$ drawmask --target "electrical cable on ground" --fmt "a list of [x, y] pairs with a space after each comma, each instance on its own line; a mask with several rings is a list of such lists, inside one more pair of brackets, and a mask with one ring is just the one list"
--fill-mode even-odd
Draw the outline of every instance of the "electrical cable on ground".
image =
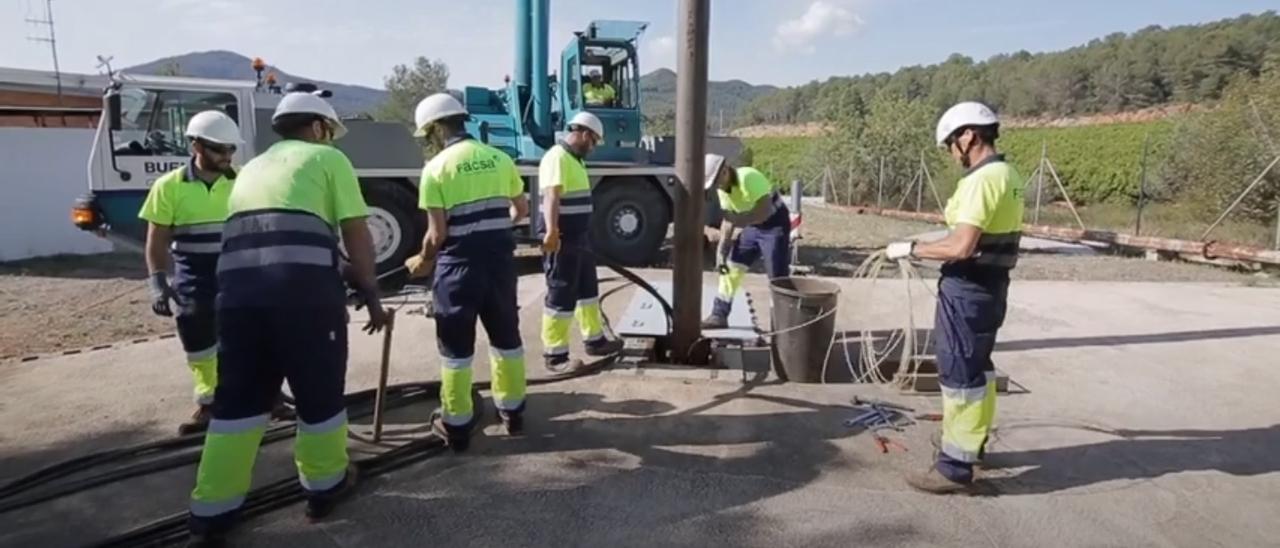
[[[17, 510], [111, 483], [197, 463], [205, 435], [201, 433], [98, 452], [48, 466], [0, 486], [0, 514]], [[430, 435], [394, 448], [374, 457], [355, 462], [366, 476], [378, 475], [438, 454], [445, 448], [442, 440]], [[129, 546], [162, 544], [178, 541], [186, 536], [186, 513], [182, 512], [101, 542], [97, 546]], [[293, 476], [252, 491], [241, 514], [246, 517], [259, 515], [301, 500], [304, 496]], [[387, 410], [439, 398], [440, 381], [394, 385], [387, 388]], [[602, 256], [598, 262], [619, 274], [629, 282], [601, 297], [602, 301], [622, 287], [637, 286], [649, 293], [658, 301], [671, 322], [672, 308], [659, 292], [643, 279], [626, 268]], [[595, 374], [617, 358], [616, 354], [591, 361], [579, 370], [528, 381], [529, 387], [566, 381]], [[349, 394], [345, 397], [350, 418], [359, 419], [373, 414], [372, 405], [377, 390], [371, 389]], [[264, 434], [263, 445], [292, 437], [296, 431], [293, 422], [270, 427]], [[56, 484], [61, 480], [107, 465], [122, 465], [117, 468], [61, 485]], [[490, 388], [488, 382], [478, 382], [473, 387], [475, 401], [480, 402], [478, 390]], [[397, 295], [405, 298], [395, 309], [403, 308], [417, 291], [408, 291]], [[45, 491], [19, 498], [14, 497], [48, 486]], [[366, 442], [360, 434], [348, 431], [349, 437]], [[143, 458], [152, 459], [144, 462], [131, 462]]]

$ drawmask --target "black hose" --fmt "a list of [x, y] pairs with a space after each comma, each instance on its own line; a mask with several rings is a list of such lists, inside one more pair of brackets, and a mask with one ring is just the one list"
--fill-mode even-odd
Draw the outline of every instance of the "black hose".
[[[668, 324], [668, 331], [673, 325], [674, 311], [672, 305], [648, 282], [625, 266], [601, 254], [597, 254], [587, 247], [584, 251], [593, 256], [598, 263], [610, 269], [647, 292], [656, 299], [664, 311]], [[541, 241], [533, 238], [518, 237], [516, 242], [531, 245], [541, 245]]]
[[[174, 543], [187, 537], [187, 512], [181, 512], [91, 545], [95, 547], [157, 546]], [[442, 453], [445, 448], [443, 441], [432, 435], [406, 444], [374, 457], [355, 462], [362, 477], [370, 477], [389, 472]], [[240, 516], [247, 519], [302, 501], [305, 496], [295, 477], [289, 477], [251, 491], [240, 511]], [[529, 380], [527, 384], [533, 386], [552, 384], [596, 374], [612, 361], [613, 355], [586, 364], [582, 369], [545, 378]], [[439, 381], [388, 386], [388, 393], [395, 391], [399, 400], [417, 400], [428, 394], [438, 394]], [[477, 390], [490, 388], [490, 382], [478, 382], [472, 387]], [[371, 391], [364, 391], [356, 394], [362, 396]]]

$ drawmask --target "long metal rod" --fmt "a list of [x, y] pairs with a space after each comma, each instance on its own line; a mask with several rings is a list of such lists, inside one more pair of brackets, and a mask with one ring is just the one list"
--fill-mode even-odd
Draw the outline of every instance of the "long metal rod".
[[[1280, 251], [1272, 250], [1251, 246], [1213, 242], [1193, 241], [1152, 237], [1143, 237], [1109, 231], [1023, 224], [1022, 234], [1069, 242], [1091, 242], [1134, 248], [1149, 249], [1202, 257], [1208, 259], [1224, 259], [1236, 261], [1280, 265]], [[941, 214], [864, 207], [838, 208], [858, 214], [874, 214], [892, 218], [940, 224], [946, 223]]]
[[372, 438], [375, 443], [381, 441], [384, 422], [384, 410], [389, 371], [390, 354], [396, 309], [388, 308], [386, 312], [388, 316], [384, 331], [378, 387], [375, 396], [375, 402], [373, 422], [374, 428]]
[[710, 0], [680, 0], [677, 31], [679, 56], [677, 63], [677, 168], [683, 191], [677, 193], [674, 235], [673, 288], [674, 306], [672, 359], [685, 364], [703, 364], [709, 356], [693, 356], [693, 347], [701, 335], [700, 321], [702, 297], [702, 252], [705, 142], [706, 138]]
[[1036, 170], [1038, 174], [1036, 201], [1033, 217], [1033, 222], [1039, 224], [1039, 219], [1041, 207], [1044, 182], [1044, 177], [1045, 165], [1047, 157], [1047, 143], [1042, 140], [1042, 153], [1039, 164]]
[[1280, 156], [1277, 156], [1261, 174], [1252, 182], [1220, 216], [1201, 236], [1200, 240], [1206, 240], [1215, 228], [1216, 229], [1253, 190], [1256, 186], [1262, 182], [1270, 172], [1280, 161]]

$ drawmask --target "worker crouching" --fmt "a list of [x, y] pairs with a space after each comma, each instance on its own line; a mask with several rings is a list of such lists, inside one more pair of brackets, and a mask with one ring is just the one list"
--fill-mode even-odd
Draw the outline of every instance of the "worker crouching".
[[[295, 399], [298, 418], [295, 455], [300, 481], [307, 495], [306, 516], [313, 520], [325, 517], [356, 483], [356, 469], [349, 465], [344, 393], [348, 351], [345, 276], [365, 300], [369, 313], [368, 332], [380, 330], [387, 320], [377, 298], [372, 240], [366, 223], [367, 211], [354, 170], [346, 155], [330, 144], [346, 132], [330, 104], [310, 93], [290, 93], [281, 100], [272, 118], [272, 129], [283, 138], [245, 166], [230, 196], [218, 267], [219, 385], [191, 500], [190, 527], [194, 545], [219, 545], [249, 490], [255, 460], [274, 398], [286, 378]], [[340, 272], [339, 232], [351, 261]]]
[[935, 329], [936, 350], [943, 401], [943, 423], [936, 464], [926, 472], [906, 478], [911, 487], [934, 494], [965, 490], [974, 481], [974, 465], [984, 457], [984, 448], [995, 418], [996, 402], [995, 370], [991, 357], [999, 330], [1005, 319], [1010, 273], [1017, 263], [1022, 226], [1024, 179], [996, 150], [1000, 122], [993, 111], [983, 104], [970, 102], [957, 105], [946, 112], [937, 126], [936, 140], [966, 172], [946, 206], [945, 219], [951, 232], [939, 241], [924, 243], [902, 242], [891, 244], [885, 252], [890, 259], [920, 258], [944, 261], [939, 282]]
[[576, 115], [569, 123], [568, 132], [562, 141], [551, 148], [541, 160], [539, 171], [539, 187], [543, 196], [541, 231], [543, 238], [544, 266], [547, 288], [541, 333], [546, 368], [559, 374], [582, 368], [582, 360], [570, 359], [569, 333], [572, 321], [577, 318], [588, 356], [606, 356], [620, 351], [624, 344], [619, 340], [609, 338], [605, 331], [600, 305], [596, 263], [590, 249], [589, 236], [592, 211], [592, 192], [585, 159], [604, 137], [603, 123], [595, 115], [583, 112]]
[[429, 225], [420, 253], [405, 260], [410, 277], [424, 277], [434, 268], [433, 295], [437, 341], [442, 358], [441, 405], [431, 419], [433, 429], [456, 451], [465, 451], [479, 418], [472, 397], [472, 374], [477, 318], [483, 323], [491, 345], [489, 351], [493, 399], [500, 418], [509, 434], [521, 432], [525, 407], [526, 375], [518, 314], [513, 225], [528, 213], [528, 204], [516, 166], [506, 153], [478, 141], [464, 131], [468, 113], [457, 100], [446, 94], [436, 94], [421, 101], [415, 110], [416, 135], [427, 139], [439, 152], [424, 166], [420, 186], [420, 207], [429, 213]]
[[790, 276], [790, 213], [781, 196], [762, 172], [750, 167], [731, 169], [722, 155], [708, 154], [705, 158], [705, 183], [708, 190], [715, 187], [723, 215], [723, 220], [717, 236], [719, 242], [716, 257], [716, 265], [719, 272], [719, 286], [711, 314], [701, 323], [703, 329], [721, 329], [727, 327], [733, 299], [741, 287], [745, 275], [756, 261], [763, 258], [766, 272], [770, 279]]

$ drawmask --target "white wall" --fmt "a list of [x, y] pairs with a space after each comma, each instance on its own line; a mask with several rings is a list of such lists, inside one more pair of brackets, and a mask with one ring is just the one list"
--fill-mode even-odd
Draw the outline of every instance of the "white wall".
[[76, 198], [88, 191], [87, 164], [94, 131], [86, 129], [46, 128], [0, 128], [0, 262], [58, 254], [86, 254], [110, 251], [113, 246], [104, 240], [75, 228], [70, 221], [70, 209]]

